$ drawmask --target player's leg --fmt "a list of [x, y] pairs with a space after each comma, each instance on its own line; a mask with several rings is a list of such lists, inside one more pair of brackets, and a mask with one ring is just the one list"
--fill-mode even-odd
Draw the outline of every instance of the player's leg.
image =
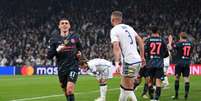
[[181, 73], [181, 68], [177, 63], [175, 66], [175, 97], [174, 95], [173, 99], [178, 99], [179, 83], [179, 81]]
[[105, 101], [106, 100], [107, 88], [107, 80], [110, 78], [112, 78], [112, 76], [108, 74], [110, 73], [108, 68], [102, 71], [99, 71], [99, 75], [96, 76], [98, 77], [96, 77], [99, 83], [100, 93], [100, 97], [95, 100], [96, 101]]
[[135, 95], [133, 90], [134, 86], [134, 77], [137, 76], [138, 72], [140, 67], [139, 66], [141, 65], [137, 64], [132, 65], [124, 64], [122, 76], [120, 89], [121, 89], [119, 100], [120, 101], [127, 101], [128, 97], [129, 99], [130, 97], [131, 101], [137, 101], [137, 99]]
[[94, 101], [106, 101], [107, 87], [107, 79], [99, 79], [98, 82], [99, 82], [100, 96], [101, 97], [99, 97]]
[[145, 82], [143, 89], [142, 97], [144, 98], [148, 98], [146, 94], [148, 90], [148, 83], [149, 77], [148, 79], [149, 74], [148, 76], [148, 71], [146, 67], [144, 67], [143, 74], [143, 75]]
[[146, 95], [148, 91], [148, 82], [149, 78], [148, 77], [144, 77], [145, 81], [143, 89], [142, 97], [146, 99], [149, 97]]
[[135, 92], [137, 89], [137, 88], [141, 82], [141, 76], [139, 75], [135, 78], [134, 79], [134, 87], [133, 88]]
[[66, 95], [67, 101], [75, 101], [74, 93], [75, 85], [76, 82], [78, 77], [78, 72], [79, 70], [75, 68], [74, 69], [70, 69], [68, 72], [68, 73], [67, 77], [68, 75], [67, 80], [66, 91]]
[[154, 96], [155, 100], [159, 100], [161, 93], [161, 77], [165, 75], [164, 74], [163, 68], [156, 68], [155, 76], [156, 80], [155, 83], [156, 81], [156, 85], [155, 98]]
[[132, 99], [130, 100], [133, 101], [137, 101], [137, 99], [134, 93], [133, 89], [134, 85], [133, 86], [134, 79], [131, 77], [123, 76], [121, 80], [121, 90], [120, 94], [121, 92], [119, 99], [119, 101], [127, 101], [128, 98]]
[[153, 81], [154, 72], [154, 68], [147, 68], [148, 76], [147, 78], [148, 82], [148, 91], [150, 99], [153, 100], [153, 94], [154, 92], [153, 83], [154, 79]]
[[190, 72], [190, 68], [189, 65], [186, 65], [184, 68], [183, 74], [185, 85], [185, 97], [184, 95], [185, 100], [187, 100], [189, 92], [190, 84], [189, 76]]
[[163, 84], [164, 89], [167, 88], [168, 84], [169, 86], [168, 78], [166, 74], [168, 67], [169, 66], [164, 66], [164, 78], [162, 82]]
[[61, 87], [63, 90], [66, 97], [66, 100], [68, 101], [67, 96], [68, 96], [67, 93], [67, 78], [68, 76], [67, 75], [60, 72], [58, 72], [59, 82], [60, 80]]
[[67, 82], [66, 91], [66, 95], [67, 101], [75, 101], [74, 94], [75, 84], [73, 82], [69, 81]]

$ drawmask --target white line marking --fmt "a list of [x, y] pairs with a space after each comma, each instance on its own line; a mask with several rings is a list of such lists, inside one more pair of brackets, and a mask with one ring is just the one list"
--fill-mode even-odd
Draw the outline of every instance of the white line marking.
[[[7, 80], [25, 80], [29, 79], [30, 81], [30, 79], [37, 80], [49, 78], [54, 78], [52, 79], [57, 79], [55, 75], [55, 77], [55, 78], [54, 77], [54, 76], [48, 77], [42, 76], [38, 77], [40, 76], [36, 77], [30, 77], [32, 76], [28, 77], [20, 77], [10, 76], [13, 78], [1, 78], [0, 81]], [[1, 76], [0, 75], [0, 77], [1, 77]]]
[[[24, 98], [20, 99], [10, 100], [11, 101], [27, 101], [40, 99], [44, 99], [48, 98], [57, 97], [64, 96], [64, 94], [54, 94], [56, 95], [43, 96], [28, 98]], [[100, 91], [98, 90], [93, 90], [95, 91], [86, 92], [82, 92], [74, 93], [77, 95], [83, 95], [87, 94], [96, 93]], [[111, 89], [108, 89], [108, 91], [112, 91], [119, 90], [119, 88], [115, 88]]]

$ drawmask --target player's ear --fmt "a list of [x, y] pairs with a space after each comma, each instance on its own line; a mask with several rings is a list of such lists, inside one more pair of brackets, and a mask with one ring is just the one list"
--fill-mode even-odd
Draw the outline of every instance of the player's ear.
[[61, 26], [59, 21], [58, 28], [59, 29], [61, 29]]

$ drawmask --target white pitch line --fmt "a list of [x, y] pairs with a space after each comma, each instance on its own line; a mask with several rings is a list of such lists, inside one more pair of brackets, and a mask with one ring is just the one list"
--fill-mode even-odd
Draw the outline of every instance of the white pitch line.
[[[44, 99], [48, 98], [57, 97], [64, 96], [64, 94], [54, 94], [56, 95], [43, 96], [28, 98], [24, 98], [20, 99], [10, 100], [11, 101], [27, 101], [40, 99]], [[95, 91], [86, 92], [82, 92], [74, 93], [77, 95], [82, 95], [86, 94], [95, 93], [99, 92], [99, 90], [93, 90]], [[108, 89], [108, 91], [114, 91], [120, 89], [118, 88], [114, 88], [112, 89]]]

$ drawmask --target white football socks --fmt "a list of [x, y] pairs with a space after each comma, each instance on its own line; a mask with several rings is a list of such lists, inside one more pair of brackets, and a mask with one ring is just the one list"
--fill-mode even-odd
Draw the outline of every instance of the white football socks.
[[102, 98], [106, 98], [107, 89], [107, 85], [103, 85], [105, 86], [100, 86], [100, 97]]

